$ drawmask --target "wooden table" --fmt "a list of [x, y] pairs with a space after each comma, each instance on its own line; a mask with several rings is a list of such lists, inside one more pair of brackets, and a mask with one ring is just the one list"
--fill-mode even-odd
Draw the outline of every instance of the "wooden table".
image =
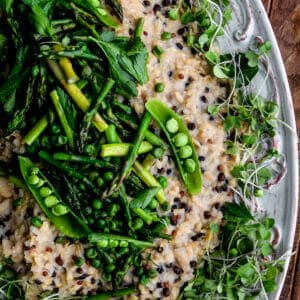
[[[297, 123], [298, 133], [300, 133], [300, 0], [263, 0], [266, 9], [268, 13], [275, 33], [277, 37], [285, 64], [293, 96], [295, 110]], [[300, 245], [299, 241], [300, 237], [300, 211], [298, 217], [298, 223], [294, 249], [296, 251], [296, 255], [292, 258], [284, 288], [280, 300], [300, 300]]]

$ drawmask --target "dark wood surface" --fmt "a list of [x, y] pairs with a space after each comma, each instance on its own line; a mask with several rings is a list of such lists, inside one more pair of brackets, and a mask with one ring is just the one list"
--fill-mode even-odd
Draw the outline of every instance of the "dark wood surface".
[[[277, 37], [286, 68], [293, 97], [297, 123], [298, 135], [300, 131], [300, 0], [263, 0], [264, 4], [269, 16], [275, 33]], [[288, 274], [283, 291], [281, 296], [281, 300], [300, 300], [300, 245], [299, 241], [300, 235], [300, 212], [298, 215], [298, 223], [295, 242], [294, 245], [294, 250], [296, 253], [292, 258], [289, 268]], [[298, 145], [298, 154], [300, 149]]]

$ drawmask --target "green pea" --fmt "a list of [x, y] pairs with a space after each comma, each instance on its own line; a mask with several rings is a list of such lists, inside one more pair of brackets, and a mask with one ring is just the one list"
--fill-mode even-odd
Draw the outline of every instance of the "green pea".
[[179, 125], [176, 119], [173, 118], [169, 119], [166, 123], [166, 128], [168, 131], [168, 132], [173, 134], [177, 133], [179, 129]]
[[264, 195], [264, 191], [260, 189], [256, 189], [254, 193], [255, 197], [263, 197]]
[[13, 205], [14, 207], [18, 207], [22, 205], [23, 201], [23, 199], [21, 198], [19, 198], [13, 201]]
[[55, 124], [54, 123], [51, 127], [51, 130], [54, 135], [59, 135], [61, 133], [61, 129], [59, 125]]
[[48, 149], [51, 148], [51, 141], [49, 136], [43, 136], [41, 139], [41, 146]]
[[161, 59], [160, 58], [164, 52], [164, 51], [161, 47], [157, 46], [155, 46], [152, 48], [152, 52], [157, 58]]
[[163, 32], [161, 35], [161, 39], [164, 40], [170, 40], [172, 36], [173, 35], [169, 32]]
[[60, 203], [58, 204], [52, 208], [52, 213], [56, 216], [62, 216], [68, 213], [68, 208], [64, 205]]
[[36, 185], [37, 189], [38, 188], [42, 187], [45, 183], [46, 182], [42, 179], [40, 179], [38, 183]]
[[79, 257], [77, 257], [74, 262], [76, 266], [81, 267], [84, 263], [85, 262], [83, 258]]
[[163, 149], [158, 147], [159, 148], [155, 148], [153, 151], [153, 156], [158, 159], [162, 158], [164, 154], [164, 150]]
[[97, 150], [95, 146], [91, 144], [89, 144], [85, 146], [84, 151], [88, 156], [91, 156], [95, 155]]
[[116, 215], [119, 210], [119, 205], [118, 205], [115, 203], [111, 204], [110, 204], [108, 208], [108, 212], [109, 216], [113, 217], [114, 216]]
[[33, 77], [37, 77], [39, 73], [39, 67], [36, 65], [34, 65], [31, 70], [31, 73]]
[[136, 218], [134, 222], [133, 227], [136, 231], [137, 230], [141, 229], [144, 225], [144, 223], [142, 219], [138, 218]]
[[108, 263], [104, 268], [105, 272], [108, 273], [112, 273], [116, 268], [115, 264], [111, 263]]
[[179, 149], [179, 154], [180, 158], [184, 159], [185, 158], [190, 158], [188, 157], [192, 156], [193, 152], [192, 147], [188, 145], [184, 146]]
[[91, 215], [93, 211], [92, 208], [93, 207], [88, 206], [84, 208], [84, 210], [87, 215]]
[[86, 191], [86, 187], [84, 183], [80, 183], [79, 185], [79, 189], [82, 191]]
[[114, 178], [114, 173], [110, 171], [106, 172], [103, 174], [103, 179], [105, 182], [109, 182], [113, 180]]
[[157, 83], [155, 86], [155, 92], [160, 93], [162, 93], [163, 92], [165, 88], [165, 84], [161, 83]]
[[103, 280], [107, 282], [110, 282], [112, 279], [112, 275], [109, 273], [104, 273], [102, 276]]
[[117, 253], [121, 256], [129, 252], [129, 248], [127, 247], [122, 248], [118, 249], [118, 252]]
[[32, 216], [31, 223], [34, 227], [40, 228], [42, 226], [43, 222], [39, 217], [33, 217]]
[[91, 264], [94, 268], [99, 269], [101, 266], [101, 261], [98, 259], [92, 259], [91, 262]]
[[189, 158], [190, 159], [186, 159], [184, 162], [184, 169], [185, 169], [187, 173], [193, 173], [195, 171], [196, 167], [196, 165], [193, 159]]
[[54, 144], [57, 146], [62, 146], [67, 144], [68, 140], [66, 136], [61, 135], [57, 136], [54, 140]]
[[96, 210], [100, 210], [102, 207], [102, 201], [100, 199], [97, 199], [93, 200], [92, 204], [93, 208], [98, 209]]
[[97, 242], [97, 247], [102, 248], [107, 248], [109, 244], [108, 240], [101, 240]]
[[149, 208], [149, 209], [153, 210], [157, 208], [158, 206], [158, 201], [156, 199], [152, 199], [148, 206]]
[[40, 178], [36, 175], [32, 174], [34, 175], [30, 175], [28, 178], [28, 183], [31, 185], [36, 185], [40, 182]]
[[98, 219], [97, 222], [97, 226], [100, 230], [101, 229], [105, 228], [106, 224], [106, 222], [104, 220], [100, 219]]
[[157, 271], [155, 269], [152, 269], [148, 270], [147, 274], [149, 278], [153, 278], [157, 277]]
[[176, 8], [172, 9], [168, 12], [169, 19], [170, 18], [172, 20], [177, 20], [179, 17], [178, 9]]
[[[97, 171], [93, 171], [89, 172], [88, 176], [89, 180], [93, 181], [97, 180], [98, 177], [99, 179], [99, 172]], [[102, 180], [101, 177], [100, 179]], [[102, 184], [103, 186], [103, 183]]]
[[161, 204], [161, 209], [164, 211], [168, 211], [170, 208], [170, 204], [167, 202], [165, 202]]
[[237, 256], [238, 254], [238, 250], [235, 248], [234, 248], [230, 250], [230, 254], [233, 256]]
[[111, 248], [115, 248], [119, 246], [119, 241], [117, 240], [109, 240], [109, 247]]
[[124, 241], [120, 241], [119, 246], [119, 247], [124, 248], [128, 247], [129, 243], [128, 242], [123, 240]]
[[188, 136], [186, 134], [182, 133], [177, 133], [179, 134], [176, 134], [174, 138], [174, 142], [175, 146], [179, 148], [179, 147], [183, 147], [183, 146], [187, 145], [188, 141]]
[[92, 259], [96, 258], [97, 256], [97, 252], [95, 248], [91, 247], [91, 248], [86, 249], [85, 253], [87, 258]]
[[95, 221], [93, 217], [92, 216], [88, 216], [87, 219], [88, 224], [90, 225], [94, 224]]
[[143, 275], [140, 280], [140, 284], [144, 285], [148, 284], [149, 280], [149, 278], [145, 275]]
[[45, 198], [46, 197], [51, 195], [52, 194], [52, 190], [48, 187], [42, 187], [39, 191], [41, 197]]
[[35, 167], [32, 167], [30, 170], [30, 174], [32, 175], [36, 175], [39, 174], [39, 168]]
[[96, 183], [98, 187], [102, 187], [104, 184], [104, 180], [100, 177], [98, 177]]
[[45, 204], [46, 206], [51, 208], [52, 207], [56, 205], [56, 203], [57, 205], [59, 201], [55, 196], [51, 195], [51, 196], [46, 197], [44, 201], [45, 201]]
[[162, 188], [166, 188], [168, 184], [168, 181], [166, 177], [164, 176], [159, 176], [157, 179], [160, 184], [162, 187]]

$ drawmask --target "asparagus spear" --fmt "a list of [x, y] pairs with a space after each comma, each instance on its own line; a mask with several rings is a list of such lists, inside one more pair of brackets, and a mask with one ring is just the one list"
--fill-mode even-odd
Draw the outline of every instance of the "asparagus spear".
[[32, 129], [28, 132], [24, 138], [24, 142], [28, 145], [30, 146], [31, 145], [35, 142], [48, 126], [48, 119], [46, 115], [40, 119]]

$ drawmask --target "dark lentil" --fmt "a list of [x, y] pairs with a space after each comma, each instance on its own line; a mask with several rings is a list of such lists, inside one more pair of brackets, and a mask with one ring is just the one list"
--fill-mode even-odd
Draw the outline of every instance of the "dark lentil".
[[178, 42], [179, 43], [176, 43], [177, 48], [181, 50], [183, 49], [183, 45], [182, 44]]
[[90, 281], [92, 283], [90, 284], [95, 284], [96, 282], [96, 280], [93, 276]]
[[171, 0], [163, 0], [162, 3], [163, 6], [167, 6], [171, 5]]
[[226, 192], [228, 189], [228, 188], [227, 184], [225, 184], [221, 186], [222, 191]]
[[89, 275], [87, 274], [83, 274], [80, 276], [74, 278], [77, 280], [82, 280], [86, 279]]
[[170, 295], [170, 289], [168, 288], [163, 288], [163, 292], [162, 293], [164, 297], [169, 297]]
[[172, 212], [176, 209], [178, 208], [176, 204], [174, 204], [173, 206], [172, 204], [171, 210]]
[[143, 4], [146, 8], [147, 7], [151, 5], [151, 2], [147, 0], [145, 0], [144, 2], [143, 0]]
[[219, 96], [217, 99], [217, 103], [221, 104], [222, 103], [225, 101], [221, 98]]
[[157, 288], [162, 288], [162, 283], [161, 282], [157, 282], [156, 285]]
[[159, 4], [155, 4], [153, 8], [153, 11], [156, 15], [157, 12], [161, 11], [161, 6]]
[[194, 130], [196, 127], [195, 123], [191, 122], [189, 122], [188, 125], [188, 129], [190, 130]]
[[160, 267], [157, 267], [157, 272], [160, 274], [164, 272], [164, 268], [162, 266], [158, 266]]
[[219, 182], [223, 182], [225, 179], [225, 174], [221, 172], [221, 173], [218, 174], [218, 178], [217, 178]]
[[43, 284], [41, 283], [43, 282], [37, 279], [35, 279], [34, 282], [35, 284], [39, 285]]
[[180, 217], [179, 215], [172, 215], [170, 219], [171, 220], [171, 224], [174, 226], [176, 226]]
[[170, 77], [170, 79], [173, 75], [173, 71], [169, 71], [168, 73], [168, 77]]
[[178, 74], [178, 78], [182, 80], [183, 78], [184, 80], [184, 74], [180, 73]]
[[167, 263], [166, 266], [168, 268], [172, 268], [173, 267], [173, 263]]
[[181, 202], [180, 198], [179, 197], [175, 197], [174, 200], [174, 202], [178, 203]]
[[214, 117], [213, 116], [209, 116], [209, 120], [212, 121], [214, 121]]
[[190, 238], [193, 239], [191, 240], [196, 241], [203, 237], [204, 235], [204, 234], [200, 232]]
[[178, 275], [182, 273], [183, 271], [180, 267], [176, 266], [174, 266], [173, 269], [174, 273]]
[[200, 162], [206, 161], [204, 160], [206, 159], [205, 156], [199, 156], [198, 158]]
[[77, 285], [82, 285], [83, 283], [83, 281], [77, 281]]
[[172, 169], [167, 169], [166, 172], [167, 175], [170, 175], [172, 173]]
[[180, 191], [180, 196], [183, 197], [185, 196], [185, 192], [184, 191]]
[[222, 205], [218, 202], [214, 204], [215, 209], [219, 210], [221, 206]]
[[204, 218], [207, 219], [211, 218], [211, 213], [209, 211], [205, 211], [204, 214]]
[[45, 277], [48, 276], [48, 272], [47, 271], [43, 271], [42, 275]]
[[64, 263], [60, 255], [59, 256], [55, 258], [55, 261], [58, 265], [63, 266]]
[[77, 273], [81, 274], [83, 272], [82, 268], [77, 268], [76, 271]]
[[158, 253], [162, 253], [164, 249], [164, 248], [160, 246], [161, 247], [157, 247], [156, 249]]
[[197, 262], [195, 261], [190, 261], [190, 267], [192, 268], [196, 268], [197, 266]]
[[203, 103], [207, 103], [208, 101], [207, 97], [203, 95], [200, 97], [200, 99]]
[[54, 250], [50, 247], [47, 247], [46, 250], [46, 252], [48, 252], [52, 253], [53, 251]]
[[204, 89], [205, 93], [209, 93], [210, 89], [209, 87], [205, 87], [205, 91]]
[[56, 275], [56, 271], [53, 271], [52, 276], [50, 277], [55, 278], [57, 274]]
[[182, 28], [178, 29], [177, 33], [180, 35], [183, 35], [187, 30], [187, 28], [185, 27], [180, 27]]

